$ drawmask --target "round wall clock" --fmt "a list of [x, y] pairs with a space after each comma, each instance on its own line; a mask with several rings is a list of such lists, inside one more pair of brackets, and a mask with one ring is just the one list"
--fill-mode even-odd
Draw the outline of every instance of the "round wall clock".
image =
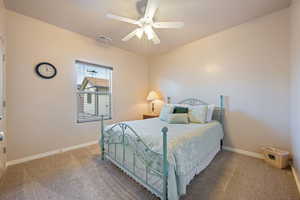
[[54, 65], [51, 64], [46, 62], [41, 62], [43, 63], [39, 63], [36, 67], [35, 70], [37, 74], [41, 77], [45, 79], [50, 79], [55, 77], [57, 73], [57, 71]]

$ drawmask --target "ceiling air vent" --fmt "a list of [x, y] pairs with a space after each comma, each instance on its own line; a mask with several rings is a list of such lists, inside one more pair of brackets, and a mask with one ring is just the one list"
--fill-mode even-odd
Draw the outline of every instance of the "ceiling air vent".
[[112, 40], [111, 38], [103, 35], [101, 35], [97, 37], [96, 40], [101, 43], [107, 45], [111, 44]]

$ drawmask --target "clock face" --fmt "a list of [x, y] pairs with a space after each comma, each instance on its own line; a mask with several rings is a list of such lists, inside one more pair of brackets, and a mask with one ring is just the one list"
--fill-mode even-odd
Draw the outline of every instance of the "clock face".
[[50, 79], [56, 76], [57, 72], [57, 71], [54, 65], [53, 65], [49, 63], [40, 63], [36, 66], [36, 70], [35, 68], [37, 74], [41, 77], [46, 79]]

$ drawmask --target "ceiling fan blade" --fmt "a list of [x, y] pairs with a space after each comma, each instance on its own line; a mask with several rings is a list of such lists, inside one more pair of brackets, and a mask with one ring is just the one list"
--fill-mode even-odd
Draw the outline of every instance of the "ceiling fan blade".
[[124, 38], [121, 40], [125, 42], [129, 40], [135, 36], [139, 29], [138, 27], [137, 29], [136, 29], [124, 37]]
[[156, 33], [152, 30], [153, 34], [153, 36], [152, 40], [154, 43], [155, 44], [160, 44], [160, 40]]
[[162, 29], [167, 28], [181, 28], [185, 25], [184, 24], [183, 22], [155, 22], [153, 25], [154, 28]]
[[132, 24], [137, 24], [140, 23], [136, 20], [131, 19], [124, 17], [119, 16], [111, 14], [107, 14], [106, 17], [112, 19], [120, 21], [125, 22]]
[[159, 0], [148, 0], [147, 6], [145, 11], [145, 15], [144, 18], [153, 19], [154, 16], [156, 11], [159, 6]]

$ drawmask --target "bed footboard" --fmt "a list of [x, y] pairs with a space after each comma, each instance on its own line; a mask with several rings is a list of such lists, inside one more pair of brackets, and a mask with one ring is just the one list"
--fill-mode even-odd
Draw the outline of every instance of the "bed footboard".
[[167, 200], [168, 169], [167, 150], [167, 134], [168, 130], [166, 126], [162, 130], [163, 146], [162, 153], [154, 152], [146, 144], [135, 131], [134, 129], [125, 123], [118, 123], [107, 129], [104, 128], [104, 118], [102, 115], [101, 126], [101, 138], [99, 142], [101, 149], [101, 156], [102, 160], [106, 159], [109, 160], [131, 177], [146, 188], [151, 192], [163, 200]]

